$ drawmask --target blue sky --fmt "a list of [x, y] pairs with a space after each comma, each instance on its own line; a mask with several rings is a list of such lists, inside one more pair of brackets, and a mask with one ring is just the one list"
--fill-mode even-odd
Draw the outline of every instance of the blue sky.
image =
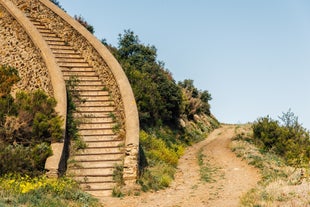
[[116, 46], [118, 41], [118, 35], [126, 29], [130, 29], [138, 35], [142, 43], [153, 45], [158, 49], [158, 59], [164, 62], [167, 69], [172, 72], [174, 78], [178, 81], [191, 78], [198, 89], [211, 91], [212, 96], [211, 109], [214, 114], [221, 122], [230, 123], [242, 123], [254, 121], [259, 117], [269, 115], [275, 119], [290, 108], [299, 118], [304, 127], [310, 129], [310, 1], [306, 0], [188, 0], [133, 0], [129, 1], [123, 0], [58, 0], [70, 15], [82, 15], [95, 29], [95, 35], [100, 39], [105, 38], [108, 43]]

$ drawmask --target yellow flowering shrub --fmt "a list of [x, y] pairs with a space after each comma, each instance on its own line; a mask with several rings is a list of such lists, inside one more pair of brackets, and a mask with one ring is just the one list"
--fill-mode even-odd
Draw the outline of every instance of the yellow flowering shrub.
[[33, 178], [27, 175], [22, 176], [20, 175], [9, 174], [0, 178], [0, 189], [16, 193], [20, 193], [24, 194], [34, 190], [43, 189], [45, 188], [52, 191], [57, 193], [61, 193], [66, 190], [73, 187], [76, 187], [76, 182], [70, 179], [66, 179], [64, 178], [60, 179], [52, 178], [48, 178], [44, 175], [39, 177], [35, 177]]

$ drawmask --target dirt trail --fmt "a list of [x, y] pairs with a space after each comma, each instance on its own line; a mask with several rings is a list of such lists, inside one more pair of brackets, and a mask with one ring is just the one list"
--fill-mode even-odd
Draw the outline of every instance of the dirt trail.
[[[255, 186], [259, 179], [259, 175], [257, 171], [235, 156], [235, 155], [229, 148], [230, 142], [235, 133], [235, 126], [227, 125], [215, 130], [209, 135], [207, 139], [188, 148], [179, 161], [178, 169], [175, 176], [175, 180], [170, 187], [164, 190], [153, 193], [143, 193], [139, 196], [131, 196], [120, 199], [118, 198], [109, 198], [104, 201], [105, 206], [122, 207], [183, 207], [192, 206], [196, 207], [215, 206], [222, 207], [231, 206], [229, 207], [238, 206], [240, 196]], [[198, 153], [202, 153], [204, 158], [204, 162], [208, 164], [212, 172], [211, 177], [213, 180], [210, 182], [205, 182], [201, 180], [200, 172], [200, 168], [197, 157]]]

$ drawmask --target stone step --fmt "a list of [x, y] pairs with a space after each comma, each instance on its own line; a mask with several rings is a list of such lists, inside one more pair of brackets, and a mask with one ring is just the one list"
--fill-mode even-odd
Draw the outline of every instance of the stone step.
[[[80, 76], [85, 77], [98, 77], [98, 75], [93, 71], [81, 71], [71, 70], [73, 71], [69, 70], [64, 70], [62, 71], [64, 76], [77, 76], [78, 79]], [[66, 67], [68, 67], [67, 65]]]
[[108, 141], [112, 142], [117, 141], [121, 141], [118, 137], [118, 136], [114, 134], [108, 135], [103, 135], [99, 134], [101, 135], [93, 134], [95, 135], [81, 135], [82, 139], [87, 143], [92, 142], [104, 142]]
[[120, 147], [124, 145], [124, 142], [122, 141], [94, 141], [90, 142], [86, 142], [87, 146], [88, 147], [92, 148], [93, 147]]
[[[59, 64], [59, 66], [61, 69], [62, 73], [66, 76], [70, 75], [73, 76], [74, 76], [78, 79], [80, 77], [90, 77], [88, 76], [95, 77], [99, 77], [95, 71], [94, 71], [92, 67], [80, 67], [80, 68], [65, 66], [60, 66]], [[78, 80], [77, 85], [79, 85], [79, 82], [82, 82]], [[104, 85], [100, 84], [102, 87], [100, 89], [104, 88], [103, 87], [103, 86]]]
[[78, 85], [79, 86], [89, 86], [98, 85], [102, 85], [103, 87], [102, 81], [100, 80], [84, 81], [86, 80], [79, 80]]
[[120, 160], [115, 161], [111, 160], [109, 161], [91, 161], [77, 162], [78, 165], [82, 167], [80, 168], [103, 168], [112, 167], [112, 168], [116, 166], [117, 165], [121, 165], [122, 163], [122, 161]]
[[75, 68], [73, 67], [80, 68], [89, 67], [89, 64], [88, 63], [84, 61], [85, 62], [74, 62], [76, 61], [72, 62], [65, 62], [57, 61], [58, 65], [61, 67], [70, 67]]
[[63, 50], [64, 51], [69, 50], [73, 50], [74, 52], [74, 50], [71, 46], [63, 45], [59, 45], [49, 44], [50, 48], [53, 50]]
[[[86, 97], [101, 96], [109, 96], [110, 98], [110, 95], [108, 91], [102, 90], [82, 90], [84, 91], [79, 91], [80, 95], [81, 96]], [[91, 100], [93, 100], [92, 98]]]
[[112, 196], [112, 189], [103, 189], [99, 190], [86, 190], [84, 191], [99, 199], [104, 199], [106, 197]]
[[109, 118], [113, 117], [113, 112], [85, 112], [81, 111], [79, 112], [75, 112], [73, 113], [73, 117], [82, 121], [85, 120], [86, 123], [87, 121], [87, 119], [90, 118], [99, 118], [99, 119], [101, 118], [106, 119], [104, 118]]
[[109, 190], [114, 189], [112, 188], [116, 186], [116, 183], [112, 182], [99, 182], [95, 183], [81, 183], [80, 186], [81, 186], [83, 190], [90, 190], [88, 191], [97, 190], [106, 190], [111, 189]]
[[86, 135], [115, 135], [115, 133], [113, 129], [111, 128], [99, 128], [95, 129], [81, 129], [79, 130], [79, 134], [83, 136]]
[[48, 36], [44, 37], [45, 41], [59, 41], [64, 42], [61, 38], [56, 36], [56, 35], [52, 36]]
[[31, 18], [32, 17], [28, 17], [28, 18], [32, 23], [33, 25], [37, 27], [37, 26], [41, 26], [44, 25], [40, 22], [36, 20]]
[[[100, 81], [99, 76], [80, 76], [82, 77], [77, 77], [77, 80], [82, 81]], [[65, 80], [69, 78], [71, 76], [69, 75], [65, 76], [64, 77]]]
[[108, 175], [106, 176], [99, 176], [101, 177], [95, 176], [77, 176], [76, 175], [75, 180], [79, 182], [83, 183], [87, 182], [85, 183], [103, 182], [114, 182], [113, 177], [113, 175]]
[[111, 99], [110, 95], [95, 95], [85, 94], [87, 93], [81, 94], [80, 92], [80, 97], [86, 100], [87, 101], [111, 101]]
[[82, 58], [80, 54], [78, 53], [54, 53], [55, 57], [58, 59], [75, 58]]
[[55, 39], [51, 40], [49, 39], [45, 39], [45, 40], [48, 44], [49, 45], [57, 45], [64, 46], [68, 46], [68, 44], [65, 44], [67, 43], [60, 39]]
[[116, 109], [115, 108], [114, 106], [84, 106], [80, 105], [76, 107], [77, 111], [77, 112], [82, 113], [86, 113], [103, 112], [112, 112]]
[[42, 30], [46, 29], [46, 27], [40, 23], [36, 22], [37, 23], [32, 22], [38, 30]]
[[50, 29], [44, 27], [42, 28], [38, 28], [37, 26], [37, 30], [41, 33], [52, 33]]
[[58, 56], [67, 54], [68, 55], [74, 55], [79, 54], [76, 50], [72, 49], [68, 49], [64, 50], [60, 49], [52, 49], [54, 55]]
[[[71, 54], [71, 58], [70, 56], [60, 56], [56, 57], [57, 62], [61, 63], [62, 62], [79, 62], [83, 63], [86, 62], [84, 58], [76, 54], [77, 55], [73, 56]], [[85, 67], [88, 68], [93, 68], [91, 67]], [[79, 69], [78, 67], [77, 69]]]
[[65, 66], [59, 65], [59, 66], [61, 69], [63, 73], [70, 73], [68, 72], [76, 73], [76, 75], [80, 75], [83, 72], [94, 72], [95, 74], [95, 69], [94, 71], [93, 67], [89, 66], [85, 67], [75, 67]]
[[105, 168], [86, 168], [74, 169], [76, 168], [69, 169], [68, 174], [70, 174], [74, 176], [78, 175], [81, 176], [95, 175], [102, 176], [109, 174], [113, 174], [114, 170], [114, 167], [109, 167]]
[[79, 124], [78, 129], [82, 130], [83, 129], [96, 129], [104, 127], [108, 128], [112, 128], [117, 124], [113, 122], [111, 123], [104, 123], [106, 124], [98, 123], [83, 123]]
[[41, 33], [41, 34], [44, 38], [51, 37], [57, 37], [57, 35], [53, 33], [48, 32], [46, 33]]
[[88, 113], [84, 112], [86, 113], [73, 112], [73, 117], [82, 120], [80, 121], [90, 122], [87, 120], [92, 119], [97, 119], [97, 121], [102, 122], [108, 121], [112, 119], [114, 115], [108, 112], [104, 112]]
[[82, 80], [80, 79], [85, 79], [83, 80], [88, 79], [95, 80], [99, 80], [99, 76], [97, 75], [93, 76], [95, 75], [90, 75], [78, 76], [74, 74], [63, 74], [64, 80], [71, 80], [69, 79], [73, 77], [78, 81]]
[[104, 106], [102, 107], [109, 106], [115, 106], [113, 101], [109, 100], [94, 101], [87, 100], [83, 103], [76, 102], [76, 104], [75, 102], [76, 106], [91, 107], [95, 107]]
[[125, 153], [110, 153], [106, 154], [102, 153], [103, 154], [98, 154], [94, 156], [84, 155], [76, 155], [74, 156], [74, 160], [78, 162], [83, 162], [88, 161], [86, 162], [93, 161], [102, 161], [115, 160], [119, 160], [123, 158], [124, 154]]
[[80, 90], [93, 91], [91, 90], [100, 91], [107, 91], [109, 93], [106, 89], [106, 87], [105, 86], [101, 84], [95, 85], [82, 85], [78, 83], [78, 85], [74, 88], [80, 91]]
[[[121, 153], [123, 150], [118, 147], [109, 147], [93, 148], [87, 147], [86, 149], [80, 150], [78, 151], [79, 155], [86, 154], [89, 156], [94, 155], [100, 154], [117, 153]], [[111, 167], [113, 167], [112, 165]]]
[[78, 116], [74, 118], [80, 119], [79, 120], [80, 124], [94, 123], [99, 124], [99, 123], [104, 124], [110, 123], [114, 122], [113, 118], [109, 117], [80, 117], [82, 116], [78, 117]]

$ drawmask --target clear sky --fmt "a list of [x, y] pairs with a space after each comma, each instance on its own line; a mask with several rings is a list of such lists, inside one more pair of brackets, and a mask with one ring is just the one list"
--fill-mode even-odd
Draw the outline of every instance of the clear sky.
[[104, 38], [112, 45], [117, 46], [118, 35], [126, 29], [130, 29], [138, 35], [142, 43], [153, 45], [158, 49], [158, 59], [164, 62], [167, 69], [171, 71], [176, 81], [187, 79], [193, 79], [196, 87], [202, 90], [207, 90], [212, 94], [211, 109], [213, 113], [221, 122], [230, 123], [242, 123], [254, 121], [259, 117], [269, 115], [275, 119], [290, 108], [299, 118], [304, 127], [310, 129], [310, 0], [304, 0], [145, 0], [73, 0], [58, 0], [70, 15], [82, 15], [95, 29], [95, 35], [100, 39]]

